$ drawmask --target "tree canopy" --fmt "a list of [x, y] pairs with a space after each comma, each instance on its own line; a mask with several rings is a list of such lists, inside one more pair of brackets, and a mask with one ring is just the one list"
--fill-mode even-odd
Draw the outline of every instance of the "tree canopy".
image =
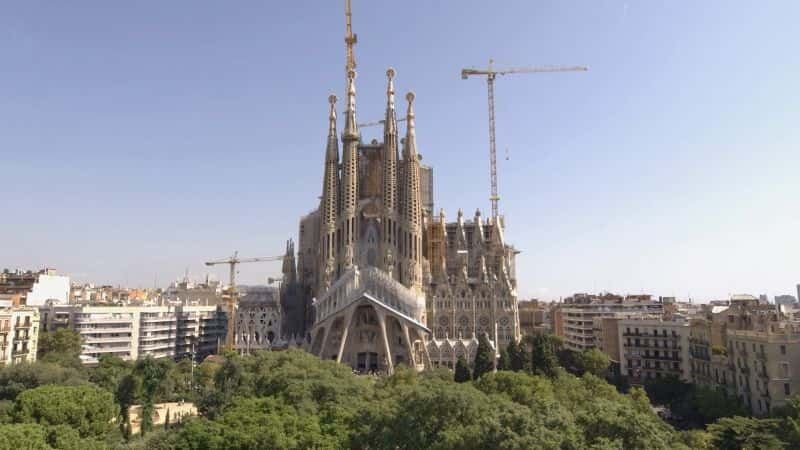
[[[193, 367], [192, 362], [146, 359], [134, 363], [104, 357], [96, 367], [79, 369], [52, 363], [23, 364], [0, 369], [0, 448], [65, 449], [258, 449], [262, 448], [479, 449], [573, 449], [800, 448], [800, 400], [794, 400], [770, 418], [747, 418], [737, 400], [724, 392], [692, 386], [675, 379], [663, 379], [623, 393], [595, 374], [605, 374], [606, 360], [593, 352], [565, 354], [559, 341], [543, 334], [510, 345], [498, 372], [487, 363], [474, 379], [463, 355], [458, 361], [455, 374], [445, 368], [419, 372], [399, 366], [391, 376], [357, 376], [346, 366], [321, 359], [302, 351], [262, 352], [245, 357], [229, 352]], [[150, 405], [186, 397], [197, 401], [202, 417], [170, 419], [170, 426], [153, 428], [144, 435], [131, 436], [126, 412], [132, 404]], [[683, 415], [689, 431], [678, 431], [653, 413], [648, 393], [655, 404], [663, 403]]]
[[459, 356], [456, 363], [454, 374], [454, 382], [461, 383], [472, 380], [472, 375], [468, 364], [466, 360], [463, 356]]
[[495, 370], [494, 361], [494, 351], [490, 343], [486, 334], [483, 333], [478, 336], [478, 345], [475, 357], [473, 373], [473, 378], [478, 379], [483, 375], [491, 372]]
[[68, 328], [61, 328], [55, 331], [40, 333], [38, 340], [38, 361], [55, 363], [65, 367], [81, 368], [80, 356], [82, 349], [82, 339], [79, 333]]

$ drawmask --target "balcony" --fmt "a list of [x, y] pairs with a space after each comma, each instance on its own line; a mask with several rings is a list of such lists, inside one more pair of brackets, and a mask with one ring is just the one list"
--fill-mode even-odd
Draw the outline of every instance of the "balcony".
[[164, 342], [166, 343], [140, 345], [139, 347], [140, 351], [149, 351], [151, 352], [156, 350], [171, 349], [175, 347], [174, 343], [170, 342]]
[[739, 367], [742, 374], [748, 374], [750, 373], [750, 369], [749, 366], [745, 365], [743, 365]]
[[126, 323], [130, 323], [133, 319], [130, 317], [104, 317], [99, 317], [77, 318], [75, 321], [76, 326], [83, 324], [103, 324]]
[[33, 327], [30, 321], [26, 321], [22, 323], [16, 323], [15, 326], [16, 329], [25, 329]]
[[173, 316], [169, 316], [165, 317], [142, 317], [141, 320], [142, 323], [150, 323], [169, 322], [173, 322], [177, 321], [177, 318]]
[[83, 351], [84, 354], [89, 354], [112, 353], [125, 352], [129, 353], [131, 350], [131, 345], [121, 346], [101, 346], [101, 347], [85, 345]]
[[140, 327], [141, 332], [154, 331], [177, 331], [177, 327], [173, 325], [150, 325], [144, 326], [144, 325]]
[[128, 336], [126, 337], [89, 337], [84, 339], [85, 344], [96, 344], [111, 343], [115, 343], [130, 342], [132, 337]]
[[114, 333], [131, 333], [133, 328], [129, 327], [124, 328], [116, 327], [97, 327], [95, 328], [77, 328], [78, 333], [83, 335], [88, 334]]
[[767, 356], [765, 352], [756, 352], [755, 354], [755, 358], [762, 361], [766, 362], [767, 360]]

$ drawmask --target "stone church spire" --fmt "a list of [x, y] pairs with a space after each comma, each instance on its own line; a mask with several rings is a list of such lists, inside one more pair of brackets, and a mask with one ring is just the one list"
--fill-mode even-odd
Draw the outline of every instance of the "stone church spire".
[[407, 120], [407, 130], [403, 155], [405, 168], [404, 191], [404, 215], [410, 226], [421, 227], [421, 199], [418, 156], [416, 146], [415, 121], [415, 117], [413, 109], [413, 103], [415, 96], [413, 92], [410, 92], [405, 96], [408, 101]]
[[408, 102], [407, 119], [407, 129], [403, 154], [404, 177], [403, 202], [403, 223], [407, 238], [400, 240], [404, 248], [403, 254], [406, 266], [403, 271], [403, 282], [410, 287], [421, 287], [422, 247], [422, 218], [419, 164], [416, 146], [415, 119], [413, 108], [414, 94], [410, 92], [405, 96]]
[[358, 148], [360, 137], [356, 121], [355, 98], [355, 71], [349, 71], [348, 76], [348, 103], [345, 115], [345, 124], [342, 139], [343, 144], [342, 169], [340, 224], [340, 231], [343, 254], [340, 259], [342, 269], [346, 270], [354, 264], [355, 243], [358, 235], [358, 222], [356, 218], [356, 209], [358, 197]]
[[[329, 125], [324, 172], [323, 188], [320, 211], [320, 250], [321, 268], [333, 263], [336, 259], [336, 244], [335, 239], [336, 225], [338, 218], [339, 192], [339, 153], [336, 126], [336, 116], [335, 105], [338, 98], [334, 95], [329, 95], [330, 106]], [[332, 280], [327, 280], [328, 285]], [[325, 280], [320, 280], [325, 284]]]
[[383, 189], [382, 194], [384, 207], [387, 213], [395, 210], [397, 206], [397, 163], [398, 157], [397, 146], [398, 140], [397, 123], [395, 109], [395, 96], [393, 79], [395, 75], [394, 69], [389, 68], [386, 73], [388, 78], [386, 114], [384, 124], [383, 175]]
[[389, 68], [386, 73], [388, 78], [387, 91], [387, 103], [384, 124], [384, 142], [382, 160], [382, 203], [383, 207], [382, 240], [382, 252], [384, 269], [393, 276], [396, 272], [395, 267], [395, 258], [398, 228], [397, 224], [398, 208], [398, 134], [395, 107], [394, 85], [393, 80], [395, 73], [394, 68]]

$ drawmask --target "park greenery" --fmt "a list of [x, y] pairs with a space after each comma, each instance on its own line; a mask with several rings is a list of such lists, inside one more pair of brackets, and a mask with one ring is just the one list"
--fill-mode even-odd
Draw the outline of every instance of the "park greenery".
[[[105, 356], [95, 368], [76, 366], [75, 337], [65, 330], [41, 337], [46, 344], [39, 362], [0, 368], [0, 448], [51, 449], [303, 449], [308, 448], [425, 449], [671, 449], [675, 448], [726, 449], [784, 449], [800, 447], [800, 400], [794, 401], [770, 418], [748, 418], [737, 402], [721, 393], [668, 379], [642, 387], [621, 388], [605, 380], [609, 359], [595, 350], [579, 353], [565, 351], [557, 338], [540, 334], [529, 336], [503, 350], [496, 363], [484, 336], [472, 360], [459, 358], [455, 371], [436, 369], [419, 373], [399, 366], [391, 376], [358, 376], [345, 366], [296, 350], [264, 352], [244, 357], [231, 353], [208, 359], [193, 367], [190, 360], [180, 361], [145, 359], [132, 363]], [[151, 410], [155, 403], [183, 400], [197, 403], [201, 417], [174, 419], [158, 427], [145, 420], [140, 434], [132, 435], [127, 410], [135, 404]], [[686, 421], [674, 427], [653, 412], [652, 404], [664, 404]]]

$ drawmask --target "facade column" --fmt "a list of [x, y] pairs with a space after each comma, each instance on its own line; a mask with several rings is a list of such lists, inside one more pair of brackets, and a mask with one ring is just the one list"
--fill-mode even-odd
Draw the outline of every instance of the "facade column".
[[407, 349], [411, 363], [415, 366], [412, 368], [416, 369], [416, 361], [412, 344], [410, 338], [407, 324], [403, 322], [402, 327], [402, 331], [403, 331]]
[[332, 321], [330, 325], [331, 326], [326, 326], [325, 329], [321, 346], [320, 353], [318, 356], [322, 359], [324, 359], [325, 351], [326, 346], [329, 333], [332, 326]]
[[337, 363], [341, 363], [343, 350], [344, 350], [346, 341], [348, 337], [348, 331], [351, 324], [352, 320], [355, 310], [355, 303], [349, 306], [349, 311], [346, 312], [345, 325], [342, 335], [337, 356]]
[[[432, 361], [430, 357], [427, 344], [428, 344], [424, 339], [422, 335], [417, 331], [418, 338], [420, 338], [423, 347], [423, 351], [428, 364], [427, 367], [428, 368], [432, 369], [434, 367], [432, 363]], [[441, 354], [439, 351], [439, 360], [441, 360]]]
[[388, 370], [390, 374], [393, 373], [393, 364], [387, 332], [386, 328], [385, 313], [381, 311], [378, 314], [378, 318], [383, 338], [386, 355], [387, 363]]

